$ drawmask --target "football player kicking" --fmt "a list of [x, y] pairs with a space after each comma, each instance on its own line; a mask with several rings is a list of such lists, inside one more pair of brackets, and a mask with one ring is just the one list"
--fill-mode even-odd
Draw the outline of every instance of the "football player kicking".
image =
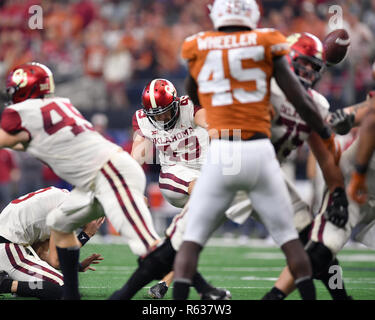
[[[58, 271], [59, 263], [54, 242], [46, 222], [47, 215], [54, 209], [61, 205], [69, 195], [69, 190], [52, 187], [48, 187], [25, 195], [14, 200], [0, 213], [0, 293], [13, 293], [21, 297], [35, 297], [40, 299], [57, 300], [62, 298], [63, 288], [63, 275]], [[105, 219], [100, 217], [98, 220], [91, 222], [84, 227], [78, 238], [82, 247], [97, 231]], [[103, 258], [98, 254], [93, 254], [80, 263], [80, 271], [96, 270], [89, 265], [99, 263]]]
[[[319, 279], [323, 279], [333, 298], [345, 300], [352, 298], [346, 295], [345, 289], [340, 289], [335, 287], [331, 288], [327, 285], [332, 274], [327, 266], [337, 265], [336, 256], [350, 238], [354, 227], [358, 230], [354, 238], [370, 248], [375, 249], [375, 210], [372, 202], [375, 197], [375, 176], [374, 165], [370, 164], [374, 162], [373, 153], [375, 149], [374, 139], [375, 109], [375, 99], [373, 98], [367, 101], [354, 106], [338, 110], [332, 114], [330, 122], [334, 130], [340, 134], [347, 134], [352, 127], [360, 124], [359, 135], [354, 141], [342, 154], [339, 165], [344, 175], [345, 183], [349, 197], [349, 204], [348, 208], [349, 214], [348, 220], [342, 229], [338, 227], [326, 218], [323, 212], [330, 199], [327, 192], [324, 196], [321, 210], [314, 220], [310, 230], [307, 247], [312, 244], [321, 249], [311, 256], [312, 262], [320, 268], [321, 272], [314, 275]], [[283, 299], [294, 290], [293, 279], [288, 269], [286, 267], [272, 289], [265, 295], [264, 299], [278, 300]]]
[[[188, 93], [195, 103], [199, 101], [206, 110], [207, 121], [212, 139], [209, 148], [208, 155], [191, 195], [187, 217], [187, 224], [182, 243], [174, 262], [174, 283], [173, 298], [179, 300], [188, 298], [190, 285], [197, 266], [200, 252], [213, 232], [223, 221], [224, 213], [238, 190], [245, 190], [253, 206], [273, 238], [283, 251], [302, 299], [317, 299], [313, 282], [311, 265], [293, 224], [293, 207], [273, 147], [269, 139], [271, 135], [270, 98], [270, 80], [273, 75], [281, 90], [292, 104], [301, 117], [322, 139], [321, 146], [336, 155], [336, 149], [333, 135], [323, 121], [312, 98], [303, 87], [296, 76], [291, 70], [286, 57], [289, 52], [289, 47], [285, 39], [278, 31], [271, 29], [256, 29], [260, 14], [256, 2], [251, 0], [244, 1], [215, 0], [210, 13], [216, 32], [202, 32], [185, 40], [182, 50], [183, 57], [188, 61], [190, 76], [190, 84]], [[236, 173], [225, 171], [228, 154], [232, 156], [232, 164], [236, 161], [240, 163]], [[224, 137], [223, 130], [229, 130], [229, 139]]]
[[132, 252], [139, 257], [151, 251], [160, 238], [154, 229], [151, 215], [144, 199], [146, 180], [145, 175], [140, 165], [130, 155], [117, 145], [107, 140], [99, 133], [93, 130], [92, 124], [86, 120], [67, 98], [53, 97], [54, 87], [53, 75], [46, 66], [36, 63], [28, 63], [14, 68], [7, 77], [7, 91], [12, 105], [7, 106], [2, 113], [0, 135], [0, 148], [7, 147], [28, 152], [51, 167], [58, 176], [74, 186], [62, 205], [51, 211], [47, 218], [47, 224], [51, 229], [55, 242], [61, 270], [64, 276], [64, 299], [79, 299], [78, 278], [79, 242], [74, 232], [76, 228], [98, 218], [91, 209], [94, 199], [98, 200], [116, 230], [126, 238]]
[[[145, 86], [142, 95], [142, 102], [143, 108], [135, 112], [133, 119], [134, 140], [131, 154], [141, 165], [145, 162], [153, 160], [153, 144], [158, 152], [161, 168], [159, 179], [159, 187], [165, 199], [175, 207], [183, 208], [187, 203], [196, 179], [199, 175], [201, 166], [204, 160], [209, 142], [209, 137], [206, 129], [205, 112], [201, 107], [195, 106], [187, 96], [178, 97], [176, 89], [170, 81], [163, 79], [154, 79]], [[173, 239], [173, 230], [177, 228], [176, 221], [183, 219], [186, 208], [176, 216], [166, 232], [166, 238], [163, 243], [144, 259], [140, 259], [140, 264], [123, 288], [112, 295], [110, 299], [131, 299], [136, 292], [152, 280], [159, 279], [172, 270], [174, 258], [179, 245]], [[193, 280], [193, 285], [201, 296], [202, 299], [230, 299], [230, 293], [226, 290], [215, 288], [208, 284], [201, 275], [197, 272]], [[151, 288], [149, 294], [155, 298], [161, 298], [165, 295], [174, 275], [169, 274], [163, 281]]]

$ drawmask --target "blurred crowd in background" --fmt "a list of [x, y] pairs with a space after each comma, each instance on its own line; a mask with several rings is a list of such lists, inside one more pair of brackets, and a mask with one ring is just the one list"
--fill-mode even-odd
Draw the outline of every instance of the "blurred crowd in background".
[[[68, 97], [87, 119], [91, 120], [100, 132], [129, 151], [131, 147], [131, 120], [135, 110], [139, 109], [142, 90], [146, 83], [155, 77], [168, 79], [174, 83], [180, 96], [184, 94], [184, 80], [187, 68], [180, 56], [181, 44], [186, 37], [200, 31], [212, 29], [207, 6], [213, 0], [133, 0], [129, 1], [109, 0], [0, 0], [0, 80], [3, 88], [6, 74], [15, 66], [30, 61], [38, 61], [48, 66], [53, 71], [56, 85], [56, 95]], [[334, 13], [328, 9], [333, 5], [339, 5], [342, 9], [344, 28], [348, 30], [351, 40], [349, 53], [345, 61], [327, 70], [316, 88], [328, 99], [333, 110], [364, 100], [368, 91], [375, 87], [373, 63], [375, 59], [375, 0], [287, 0], [258, 0], [262, 13], [260, 27], [273, 27], [288, 35], [297, 32], [311, 32], [322, 40], [331, 29], [329, 22]], [[63, 182], [38, 161], [25, 154], [0, 150], [0, 204], [2, 208], [12, 198], [47, 185], [65, 186]], [[148, 179], [148, 192], [156, 194], [150, 205], [159, 207], [164, 204], [157, 191], [158, 165], [144, 166]], [[303, 180], [307, 178], [306, 169], [308, 150], [305, 146], [293, 158], [293, 171], [296, 179]], [[28, 22], [34, 12], [28, 12], [31, 5], [40, 5], [43, 11], [43, 29], [30, 29]]]

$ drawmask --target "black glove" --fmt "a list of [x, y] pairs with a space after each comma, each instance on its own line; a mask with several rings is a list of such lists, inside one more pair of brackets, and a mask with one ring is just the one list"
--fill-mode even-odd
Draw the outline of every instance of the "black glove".
[[330, 196], [331, 200], [329, 206], [324, 214], [326, 219], [339, 228], [343, 228], [346, 224], [348, 220], [348, 203], [345, 191], [343, 188], [337, 187], [334, 191]]
[[331, 112], [331, 117], [329, 121], [329, 123], [332, 128], [335, 132], [336, 133], [340, 135], [344, 135], [348, 133], [352, 128], [354, 124], [355, 118], [355, 114], [353, 113], [350, 114], [346, 113], [343, 109], [339, 109], [332, 113]]

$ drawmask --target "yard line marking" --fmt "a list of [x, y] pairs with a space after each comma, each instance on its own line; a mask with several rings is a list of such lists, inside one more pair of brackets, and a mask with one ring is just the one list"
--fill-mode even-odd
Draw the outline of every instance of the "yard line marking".
[[273, 281], [273, 282], [277, 280], [279, 278], [275, 277], [260, 277], [250, 276], [247, 276], [239, 278], [242, 280], [257, 281]]
[[208, 267], [200, 266], [199, 269], [202, 270], [208, 271], [212, 271], [235, 272], [262, 272], [267, 271], [265, 272], [271, 271], [269, 272], [275, 271], [279, 272], [284, 268], [282, 267]]
[[[275, 271], [280, 271], [284, 268], [282, 267], [220, 267], [204, 266], [200, 266], [201, 271], [202, 270], [209, 271], [235, 271], [242, 272], [240, 271], [251, 272]], [[113, 271], [111, 272], [118, 271], [118, 272], [125, 271], [134, 271], [136, 267], [136, 266], [132, 267], [126, 266], [96, 266], [96, 273], [100, 272], [109, 271]]]
[[337, 258], [341, 261], [363, 262], [364, 261], [374, 262], [375, 260], [375, 255], [373, 254], [339, 254]]
[[257, 259], [276, 260], [285, 260], [285, 255], [282, 253], [261, 252], [260, 252], [250, 252], [245, 254], [242, 256], [246, 259]]
[[[338, 258], [340, 261], [353, 262], [365, 262], [363, 261], [374, 262], [375, 260], [375, 254], [354, 253], [348, 254], [350, 253], [339, 253]], [[261, 252], [248, 252], [250, 253], [246, 253], [242, 256], [246, 259], [255, 259], [276, 260], [285, 260], [285, 257], [283, 253]]]
[[98, 272], [98, 270], [104, 271], [108, 270], [112, 271], [116, 271], [131, 270], [131, 271], [135, 270], [136, 266], [96, 266]]
[[[349, 278], [343, 277], [345, 283], [360, 283], [375, 284], [375, 279], [373, 278], [360, 278], [362, 279], [354, 278]], [[250, 281], [275, 281], [279, 278], [273, 277], [265, 277], [249, 276], [245, 276], [240, 278], [241, 280]], [[375, 290], [375, 286], [373, 289]]]
[[[230, 287], [226, 286], [226, 289], [270, 289], [270, 287], [268, 285], [267, 287], [261, 286], [250, 286], [234, 287]], [[103, 289], [114, 288], [111, 286], [106, 286], [108, 287], [102, 286], [81, 286], [78, 288], [83, 289]], [[373, 287], [363, 287], [359, 288], [350, 288], [350, 290], [375, 290], [375, 288]], [[150, 286], [146, 286], [142, 288], [144, 289], [148, 289], [152, 287]], [[173, 288], [173, 287], [174, 286], [170, 287]]]

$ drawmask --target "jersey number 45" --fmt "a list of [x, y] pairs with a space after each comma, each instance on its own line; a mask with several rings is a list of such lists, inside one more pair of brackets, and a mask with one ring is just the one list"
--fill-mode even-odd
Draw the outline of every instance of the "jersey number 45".
[[[267, 74], [260, 68], [243, 68], [243, 61], [251, 59], [255, 62], [263, 61], [265, 56], [264, 46], [255, 46], [249, 47], [229, 49], [227, 52], [226, 62], [223, 58], [225, 57], [223, 50], [211, 50], [207, 55], [203, 66], [197, 78], [200, 94], [213, 93], [211, 106], [223, 106], [233, 104], [233, 97], [241, 103], [250, 103], [259, 102], [263, 100], [267, 92]], [[246, 90], [243, 88], [231, 88], [231, 79], [241, 82], [255, 82], [255, 89], [251, 90], [246, 83]], [[229, 66], [229, 71], [225, 72], [226, 70], [225, 65]]]
[[[73, 105], [64, 102], [62, 106], [54, 102], [53, 102], [41, 108], [43, 120], [44, 129], [47, 133], [51, 135], [63, 128], [67, 126], [71, 126], [71, 132], [75, 135], [82, 133], [86, 129], [90, 130], [94, 130], [91, 124], [80, 114], [78, 110], [73, 107]], [[57, 117], [60, 120], [54, 121], [52, 119]], [[77, 122], [81, 122], [80, 126]]]

